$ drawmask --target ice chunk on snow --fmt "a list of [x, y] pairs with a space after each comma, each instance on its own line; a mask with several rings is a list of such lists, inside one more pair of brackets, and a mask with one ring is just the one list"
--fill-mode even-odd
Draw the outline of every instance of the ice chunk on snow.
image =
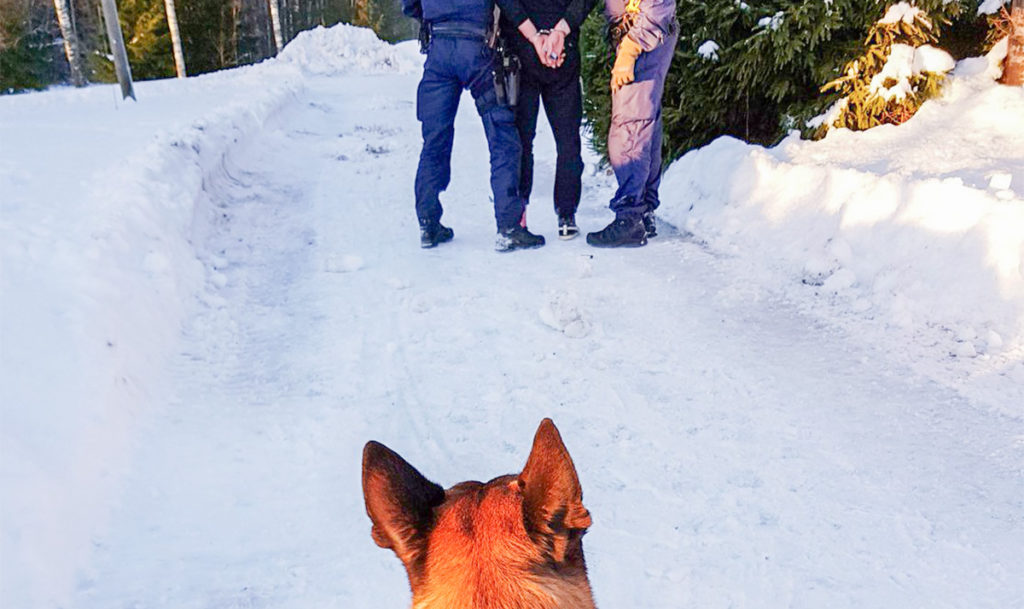
[[996, 190], [1008, 190], [1012, 183], [1012, 174], [1001, 172], [991, 174], [989, 181], [989, 188]]
[[581, 338], [589, 334], [591, 326], [583, 317], [578, 308], [575, 295], [567, 292], [550, 293], [547, 300], [539, 313], [541, 319], [544, 324], [562, 333], [571, 338]]
[[978, 353], [974, 345], [970, 342], [957, 342], [951, 354], [959, 358], [972, 358], [977, 357]]
[[852, 287], [857, 283], [856, 275], [848, 269], [841, 268], [822, 283], [822, 288], [827, 292], [838, 293], [843, 292]]
[[333, 255], [327, 257], [323, 264], [324, 271], [331, 273], [346, 273], [358, 271], [364, 267], [364, 259], [357, 255], [349, 254], [340, 257]]
[[974, 341], [977, 337], [977, 331], [971, 326], [967, 325], [959, 327], [956, 332], [958, 340], [964, 342], [969, 342]]

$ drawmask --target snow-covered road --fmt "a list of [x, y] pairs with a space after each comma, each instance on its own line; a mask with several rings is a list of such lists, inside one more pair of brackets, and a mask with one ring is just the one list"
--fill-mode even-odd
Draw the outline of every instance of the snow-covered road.
[[[1024, 422], [969, 404], [964, 398], [893, 363], [885, 345], [866, 347], [839, 328], [809, 317], [758, 277], [759, 269], [667, 229], [642, 250], [604, 251], [555, 239], [550, 194], [554, 153], [548, 130], [538, 135], [538, 179], [529, 225], [550, 240], [541, 250], [495, 254], [484, 137], [471, 103], [464, 101], [457, 125], [454, 182], [443, 200], [456, 241], [428, 252], [419, 248], [411, 195], [420, 136], [413, 109], [415, 74], [309, 79], [304, 90], [255, 136], [239, 141], [206, 184], [197, 248], [214, 284], [188, 328], [172, 373], [174, 393], [148, 416], [110, 529], [96, 544], [92, 569], [79, 582], [73, 606], [102, 608], [403, 607], [409, 602], [405, 576], [396, 558], [372, 543], [359, 485], [360, 450], [367, 439], [382, 440], [443, 486], [515, 471], [524, 464], [533, 430], [543, 416], [553, 417], [574, 457], [594, 523], [585, 545], [597, 603], [604, 608], [1018, 608], [1024, 606]], [[610, 177], [587, 175], [579, 220], [584, 231], [606, 224]]]

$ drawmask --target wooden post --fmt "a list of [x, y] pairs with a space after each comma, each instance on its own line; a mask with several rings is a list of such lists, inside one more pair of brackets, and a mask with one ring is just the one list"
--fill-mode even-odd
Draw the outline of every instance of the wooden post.
[[165, 6], [168, 24], [171, 38], [177, 76], [179, 78], [184, 78], [187, 76], [180, 32], [175, 7], [174, 0], [165, 0]]
[[1010, 32], [1008, 38], [1007, 56], [1005, 60], [1003, 74], [1000, 82], [1007, 85], [1018, 86], [1024, 85], [1024, 0], [1012, 0], [1010, 11]]
[[284, 45], [279, 12], [278, 0], [267, 0], [268, 2], [272, 25], [273, 32], [276, 48], [276, 53], [274, 54], [280, 53]]
[[136, 101], [133, 86], [130, 67], [127, 56], [126, 49], [120, 24], [115, 0], [102, 0], [102, 4], [105, 24], [112, 55], [114, 60], [116, 74], [121, 88], [123, 99], [129, 97]]
[[63, 40], [63, 44], [70, 67], [70, 72], [73, 85], [77, 87], [83, 87], [86, 83], [81, 58], [77, 36], [72, 23], [70, 7], [67, 0], [54, 0], [55, 11]]

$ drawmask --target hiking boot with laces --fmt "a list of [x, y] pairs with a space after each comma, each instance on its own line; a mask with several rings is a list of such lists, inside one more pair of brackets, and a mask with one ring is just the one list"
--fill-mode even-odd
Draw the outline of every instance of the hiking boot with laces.
[[503, 229], [498, 233], [495, 245], [495, 249], [500, 252], [506, 252], [521, 249], [526, 249], [539, 247], [545, 245], [545, 240], [543, 236], [538, 235], [531, 233], [527, 228], [517, 225], [508, 229]]
[[453, 239], [454, 233], [452, 229], [441, 225], [439, 221], [427, 222], [421, 224], [420, 236], [422, 248], [432, 248], [437, 246], [438, 244], [447, 242]]
[[647, 211], [642, 216], [642, 220], [645, 230], [647, 238], [653, 237], [657, 235], [657, 227], [653, 211]]
[[588, 233], [587, 238], [587, 243], [596, 247], [639, 247], [647, 244], [647, 235], [642, 218], [617, 218], [601, 231]]

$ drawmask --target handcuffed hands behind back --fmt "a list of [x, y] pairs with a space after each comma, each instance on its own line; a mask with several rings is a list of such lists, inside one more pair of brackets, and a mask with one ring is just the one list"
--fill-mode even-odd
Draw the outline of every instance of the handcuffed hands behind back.
[[540, 30], [530, 41], [534, 48], [542, 65], [549, 68], [558, 68], [564, 61], [564, 41], [565, 37], [563, 32], [556, 30], [551, 31], [545, 30]]
[[545, 42], [544, 49], [545, 54], [541, 62], [546, 56], [547, 62], [545, 65], [550, 68], [556, 68], [562, 65], [565, 59], [565, 33], [558, 29], [553, 29], [548, 35]]

